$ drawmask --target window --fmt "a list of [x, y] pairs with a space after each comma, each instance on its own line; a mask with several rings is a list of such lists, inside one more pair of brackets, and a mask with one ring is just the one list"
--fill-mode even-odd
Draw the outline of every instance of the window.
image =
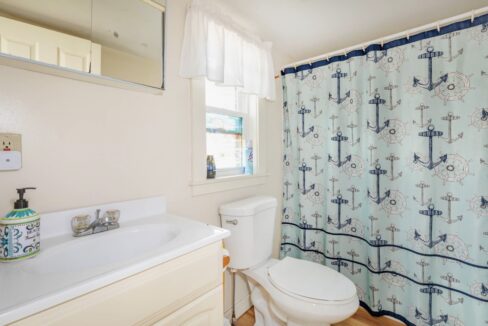
[[216, 178], [220, 177], [242, 175], [252, 175], [254, 170], [254, 143], [256, 131], [256, 122], [258, 101], [257, 96], [240, 93], [235, 87], [219, 86], [212, 82], [205, 80], [205, 98], [206, 114], [205, 118], [206, 128], [206, 150], [207, 156], [211, 155], [214, 159], [216, 170]]
[[[207, 81], [203, 78], [195, 78], [191, 80], [192, 126], [192, 145], [191, 149], [192, 165], [191, 187], [193, 196], [196, 196], [265, 184], [267, 178], [266, 159], [265, 161], [266, 144], [260, 136], [266, 124], [266, 110], [260, 110], [258, 96], [244, 94], [232, 87], [223, 87]], [[213, 155], [217, 168], [215, 178], [207, 178], [207, 155]], [[246, 160], [250, 155], [253, 160]], [[252, 155], [249, 149], [252, 148]]]

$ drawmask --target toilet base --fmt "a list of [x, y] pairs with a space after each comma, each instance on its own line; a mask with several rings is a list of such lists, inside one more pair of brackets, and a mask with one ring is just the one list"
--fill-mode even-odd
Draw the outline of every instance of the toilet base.
[[306, 325], [301, 321], [294, 321], [287, 318], [281, 315], [280, 311], [274, 306], [272, 300], [270, 300], [269, 295], [262, 287], [257, 284], [253, 284], [249, 279], [249, 284], [252, 290], [251, 295], [251, 301], [254, 307], [255, 314], [255, 322], [254, 326], [330, 326], [330, 324], [322, 323], [307, 323]]
[[269, 296], [266, 292], [261, 286], [254, 284], [249, 280], [249, 284], [252, 290], [251, 295], [251, 301], [254, 307], [255, 315], [255, 322], [254, 326], [284, 326], [287, 324], [281, 320], [276, 316], [273, 313], [270, 308], [269, 302]]

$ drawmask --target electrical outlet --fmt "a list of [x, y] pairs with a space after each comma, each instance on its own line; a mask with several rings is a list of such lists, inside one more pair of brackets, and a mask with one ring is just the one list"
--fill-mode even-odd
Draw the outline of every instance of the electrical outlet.
[[21, 152], [21, 136], [20, 134], [8, 133], [0, 133], [0, 151], [17, 151]]
[[21, 134], [5, 133], [0, 133], [0, 171], [7, 171], [16, 170], [20, 169], [22, 165], [21, 150]]

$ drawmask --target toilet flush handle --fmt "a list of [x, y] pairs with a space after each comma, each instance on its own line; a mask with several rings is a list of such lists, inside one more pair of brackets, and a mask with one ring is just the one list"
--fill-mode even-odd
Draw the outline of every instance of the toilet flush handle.
[[238, 220], [236, 219], [232, 219], [234, 220], [226, 220], [224, 221], [228, 224], [236, 225], [238, 224]]

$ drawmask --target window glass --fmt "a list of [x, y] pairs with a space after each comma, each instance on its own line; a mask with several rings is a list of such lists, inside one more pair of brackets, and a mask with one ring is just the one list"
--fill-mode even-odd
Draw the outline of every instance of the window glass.
[[238, 134], [242, 135], [243, 127], [243, 118], [241, 117], [217, 113], [207, 112], [206, 115], [206, 128], [207, 132], [215, 133]]
[[217, 170], [243, 167], [243, 118], [229, 115], [212, 113], [206, 112], [206, 131], [207, 155], [213, 155]]

